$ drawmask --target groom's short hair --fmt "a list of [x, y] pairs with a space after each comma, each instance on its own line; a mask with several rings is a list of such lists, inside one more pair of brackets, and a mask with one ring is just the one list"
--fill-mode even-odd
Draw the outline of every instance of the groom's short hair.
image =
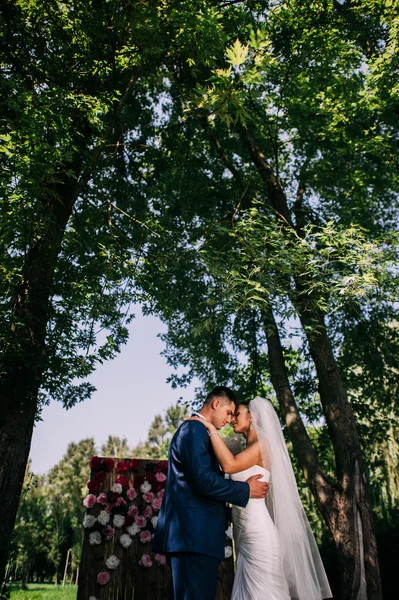
[[233, 403], [237, 404], [238, 400], [236, 396], [233, 391], [229, 388], [225, 386], [216, 386], [207, 396], [205, 400], [204, 405], [210, 405], [214, 399], [218, 398], [221, 399], [224, 404], [233, 402]]

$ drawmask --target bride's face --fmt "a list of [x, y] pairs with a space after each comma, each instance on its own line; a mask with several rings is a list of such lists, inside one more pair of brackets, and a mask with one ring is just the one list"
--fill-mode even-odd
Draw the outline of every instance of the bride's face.
[[249, 411], [246, 405], [239, 405], [236, 410], [233, 421], [233, 427], [235, 433], [246, 433], [249, 429], [251, 424], [251, 420]]

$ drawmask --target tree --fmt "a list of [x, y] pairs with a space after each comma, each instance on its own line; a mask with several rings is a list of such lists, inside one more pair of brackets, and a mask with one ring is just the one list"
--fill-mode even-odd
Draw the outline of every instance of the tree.
[[[0, 375], [2, 409], [0, 490], [5, 502], [0, 519], [0, 577], [2, 572], [26, 464], [35, 415], [41, 402], [53, 396], [69, 407], [93, 391], [85, 380], [99, 362], [113, 357], [126, 339], [129, 302], [145, 296], [149, 310], [158, 311], [168, 324], [168, 360], [190, 368], [182, 383], [194, 372], [205, 380], [240, 381], [246, 390], [268, 387], [266, 364], [295, 450], [320, 509], [335, 537], [341, 562], [343, 598], [355, 598], [365, 572], [368, 598], [380, 598], [378, 565], [359, 442], [342, 366], [337, 361], [347, 316], [356, 311], [366, 317], [378, 305], [383, 311], [392, 304], [387, 287], [386, 252], [397, 210], [397, 173], [392, 167], [397, 150], [397, 101], [391, 81], [396, 68], [397, 18], [391, 1], [337, 2], [186, 2], [138, 3], [122, 2], [6, 3], [1, 42], [4, 78], [4, 201], [1, 205], [2, 243], [1, 333], [3, 340]], [[290, 315], [301, 325], [300, 341], [316, 375], [321, 405], [318, 414], [326, 420], [335, 460], [335, 479], [327, 478], [306, 433], [291, 387], [283, 329]], [[369, 551], [363, 555], [357, 528], [359, 514]]]
[[30, 465], [28, 464], [24, 485], [23, 493], [17, 516], [10, 553], [8, 579], [21, 579], [24, 584], [30, 581], [35, 574], [37, 578], [47, 577], [53, 575], [53, 566], [49, 557], [48, 544], [52, 536], [52, 524], [48, 514], [44, 490], [44, 482], [43, 477], [35, 477], [30, 471]]
[[72, 2], [7, 2], [3, 8], [0, 40], [2, 77], [2, 159], [1, 246], [0, 330], [2, 342], [0, 360], [0, 401], [2, 416], [0, 439], [0, 492], [4, 502], [0, 520], [0, 581], [3, 577], [8, 548], [24, 477], [34, 423], [41, 404], [54, 397], [68, 408], [90, 396], [94, 388], [86, 380], [97, 364], [114, 356], [126, 340], [130, 303], [137, 300], [134, 275], [145, 252], [146, 237], [160, 234], [147, 206], [145, 191], [147, 174], [142, 154], [149, 140], [155, 140], [164, 91], [167, 86], [168, 65], [177, 59], [184, 62], [190, 53], [204, 55], [205, 46], [211, 53], [220, 42], [220, 25], [210, 2], [147, 2], [79, 0]]
[[149, 429], [147, 440], [138, 444], [132, 451], [134, 457], [142, 458], [167, 459], [171, 440], [174, 434], [180, 425], [184, 420], [190, 414], [187, 406], [178, 403], [169, 407], [166, 411], [165, 416], [159, 415], [155, 415], [154, 419]]
[[119, 437], [109, 435], [106, 443], [101, 446], [101, 452], [102, 456], [109, 457], [125, 458], [129, 456], [131, 451], [130, 451], [127, 440], [126, 438], [120, 439]]
[[83, 501], [87, 491], [86, 484], [90, 477], [89, 461], [92, 456], [96, 455], [96, 449], [93, 438], [88, 438], [76, 443], [70, 443], [65, 454], [59, 463], [50, 470], [46, 479], [44, 490], [47, 506], [47, 510], [53, 524], [53, 534], [49, 542], [50, 557], [55, 566], [56, 579], [57, 583], [62, 574], [68, 549], [72, 550], [73, 564], [77, 567], [80, 561], [82, 541], [82, 523], [85, 512]]
[[[337, 356], [343, 348], [349, 322], [367, 321], [374, 310], [378, 310], [388, 326], [397, 279], [387, 266], [395, 258], [398, 182], [393, 165], [397, 151], [397, 101], [383, 82], [383, 99], [379, 101], [379, 81], [396, 70], [395, 48], [398, 21], [391, 2], [346, 3], [344, 12], [335, 3], [282, 3], [262, 12], [270, 3], [258, 3], [250, 15], [236, 6], [230, 14], [242, 19], [239, 39], [227, 46], [224, 65], [219, 55], [206, 86], [204, 72], [199, 73], [196, 94], [187, 75], [176, 70], [173, 93], [185, 97], [185, 103], [171, 117], [162, 134], [161, 168], [153, 170], [154, 207], [163, 225], [175, 235], [152, 242], [151, 263], [141, 285], [149, 295], [148, 310], [160, 313], [168, 325], [167, 352], [171, 365], [186, 364], [190, 369], [183, 378], [173, 377], [171, 381], [183, 383], [195, 375], [206, 381], [236, 382], [237, 352], [244, 354], [248, 372], [247, 389], [259, 390], [265, 376], [270, 378], [296, 454], [319, 509], [334, 538], [339, 556], [342, 598], [381, 598], [381, 584], [366, 473], [356, 422], [349, 380]], [[297, 334], [316, 381], [313, 392], [321, 405], [298, 405], [288, 367], [284, 326], [291, 317], [296, 319]], [[333, 477], [324, 471], [300, 414], [308, 411], [325, 423], [335, 463]], [[176, 145], [176, 130], [183, 114], [184, 124]], [[168, 257], [168, 246], [176, 248], [173, 260]], [[154, 278], [154, 260], [158, 260], [158, 272]], [[258, 365], [267, 362], [268, 374]], [[266, 362], [260, 351], [267, 347]]]

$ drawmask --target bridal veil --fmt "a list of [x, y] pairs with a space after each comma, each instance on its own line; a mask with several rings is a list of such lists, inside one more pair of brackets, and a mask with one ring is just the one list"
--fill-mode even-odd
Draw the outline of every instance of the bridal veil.
[[283, 566], [292, 599], [305, 600], [319, 600], [332, 597], [326, 574], [321, 559], [318, 548], [300, 499], [294, 473], [278, 417], [270, 401], [257, 396], [249, 405], [252, 422], [259, 440], [264, 466], [271, 473], [269, 493], [266, 498], [267, 507], [278, 532], [283, 560]]

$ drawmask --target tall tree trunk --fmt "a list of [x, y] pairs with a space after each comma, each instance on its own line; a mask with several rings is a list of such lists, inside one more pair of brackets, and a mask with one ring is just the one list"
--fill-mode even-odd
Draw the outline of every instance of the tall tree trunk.
[[[46, 362], [45, 340], [53, 275], [64, 232], [79, 190], [75, 179], [70, 177], [62, 184], [58, 184], [53, 196], [47, 207], [45, 228], [42, 236], [33, 241], [26, 257], [24, 272], [14, 300], [12, 324], [7, 350], [3, 357], [0, 375], [0, 404], [2, 408], [2, 420], [0, 430], [0, 496], [3, 500], [3, 509], [0, 513], [0, 581], [3, 581], [9, 545], [15, 520], [29, 454], [42, 375]], [[70, 167], [75, 172], [79, 172], [81, 165], [81, 158]]]
[[[330, 489], [330, 495], [326, 503], [326, 519], [336, 544], [340, 568], [340, 584], [342, 600], [381, 600], [382, 592], [375, 535], [373, 527], [371, 506], [368, 497], [366, 476], [354, 416], [327, 332], [322, 312], [314, 309], [314, 304], [310, 305], [309, 300], [302, 300], [303, 295], [297, 293], [303, 291], [306, 281], [297, 280], [292, 299], [297, 310], [306, 336], [318, 377], [320, 397], [334, 450], [336, 462], [337, 486]], [[254, 137], [248, 130], [241, 130], [241, 136], [247, 145], [251, 158], [265, 185], [269, 202], [276, 214], [276, 219], [285, 224], [288, 234], [295, 229], [288, 207], [284, 190], [280, 181], [274, 174], [272, 169]], [[275, 374], [275, 383], [281, 383]], [[297, 432], [298, 443], [296, 448], [301, 445]], [[302, 202], [303, 191], [300, 197]]]
[[120, 116], [129, 99], [140, 74], [135, 68], [109, 121], [106, 125], [101, 140], [92, 151], [90, 158], [84, 166], [84, 158], [93, 142], [90, 124], [78, 117], [74, 131], [77, 137], [70, 146], [79, 148], [70, 163], [65, 165], [58, 182], [49, 188], [47, 198], [51, 195], [43, 217], [42, 235], [32, 241], [26, 257], [22, 278], [15, 295], [10, 340], [0, 368], [0, 403], [2, 418], [0, 426], [0, 496], [3, 500], [3, 509], [0, 513], [0, 582], [3, 582], [9, 548], [30, 449], [35, 418], [38, 406], [38, 397], [43, 371], [46, 365], [46, 353], [45, 342], [53, 277], [65, 230], [76, 200], [85, 189]]

